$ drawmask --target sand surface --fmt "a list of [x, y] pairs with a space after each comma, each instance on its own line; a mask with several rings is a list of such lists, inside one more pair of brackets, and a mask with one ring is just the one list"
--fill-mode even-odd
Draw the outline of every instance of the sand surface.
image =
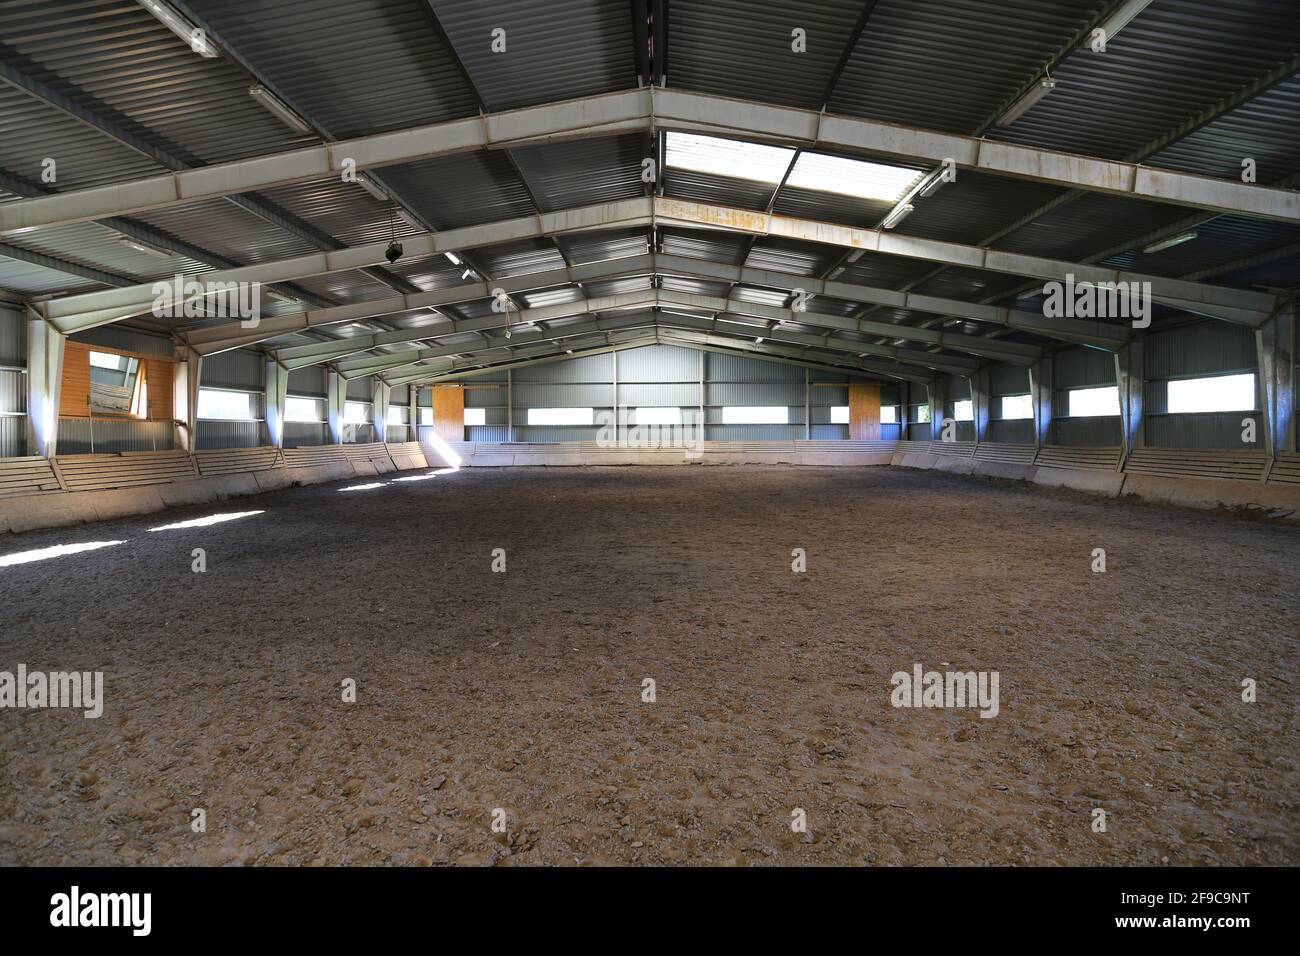
[[[101, 525], [0, 537], [0, 556], [62, 542], [128, 539], [123, 546], [0, 569], [0, 668], [103, 670], [106, 712], [96, 721], [67, 710], [0, 710], [0, 863], [363, 864], [1294, 864], [1300, 861], [1297, 693], [1300, 683], [1300, 529], [900, 469], [699, 467], [477, 470], [358, 492], [321, 485]], [[919, 662], [927, 668], [999, 672], [1001, 713], [891, 707], [890, 676]], [[166, 522], [257, 508], [266, 513], [213, 527], [147, 532]], [[807, 549], [807, 573], [791, 572], [792, 548]], [[1241, 679], [1258, 681], [1258, 701], [1242, 703]], [[791, 831], [792, 809], [806, 810], [808, 834]], [[492, 549], [506, 549], [507, 573], [492, 573]], [[1107, 573], [1092, 573], [1092, 550], [1107, 550]], [[207, 572], [192, 572], [192, 548], [206, 549]], [[341, 701], [343, 679], [357, 681], [357, 703]], [[206, 810], [207, 832], [191, 831], [192, 809]], [[1093, 808], [1108, 812], [1106, 833], [1093, 832]], [[505, 810], [506, 834], [491, 831], [494, 808]], [[643, 679], [656, 681], [656, 702], [642, 702]]]

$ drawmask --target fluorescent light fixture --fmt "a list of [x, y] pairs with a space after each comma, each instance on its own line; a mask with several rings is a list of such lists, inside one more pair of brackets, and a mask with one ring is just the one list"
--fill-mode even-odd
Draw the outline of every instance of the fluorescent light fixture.
[[365, 175], [358, 175], [357, 180], [358, 184], [368, 193], [373, 197], [382, 202], [387, 202], [390, 198], [386, 192]]
[[312, 132], [308, 124], [277, 97], [259, 84], [249, 87], [248, 93], [267, 110], [296, 132], [307, 134]]
[[665, 166], [726, 177], [743, 179], [771, 184], [780, 183], [784, 177], [794, 153], [792, 149], [699, 135], [670, 132], [667, 139]]
[[292, 296], [274, 289], [266, 288], [266, 294], [271, 298], [278, 301], [286, 303], [295, 303], [300, 300]]
[[855, 263], [861, 259], [865, 252], [865, 249], [856, 249], [849, 254], [845, 261], [848, 263]]
[[1194, 230], [1190, 230], [1174, 236], [1155, 242], [1143, 247], [1142, 252], [1146, 254], [1150, 254], [1160, 252], [1198, 238], [1198, 232]]
[[16, 553], [0, 557], [0, 567], [6, 567], [43, 560], [55, 557], [95, 550], [124, 543], [126, 540], [112, 540], [65, 545], [59, 545]]
[[173, 253], [130, 236], [123, 235], [119, 237], [119, 242], [134, 251], [158, 258], [167, 259], [173, 258]]
[[764, 341], [764, 337], [755, 337], [755, 344], [760, 344]]
[[200, 527], [205, 527], [246, 517], [263, 514], [262, 510], [210, 515], [204, 518], [188, 520], [148, 529], [149, 532], [153, 532]]
[[167, 3], [160, 0], [138, 0], [139, 4], [187, 44], [192, 51], [206, 58], [214, 58], [219, 56], [219, 49], [207, 38], [206, 33], [198, 28]]
[[886, 218], [882, 224], [883, 229], [892, 229], [912, 212], [915, 207], [909, 203], [905, 203], [894, 208]]
[[462, 272], [461, 278], [464, 280], [470, 279], [474, 277], [474, 273], [471, 269], [467, 268]]
[[800, 155], [786, 182], [789, 187], [826, 192], [869, 200], [896, 201], [906, 194], [923, 174], [917, 170], [878, 163], [809, 152]]
[[923, 198], [928, 198], [938, 191], [947, 181], [944, 177], [942, 168], [933, 174], [928, 182], [921, 189], [919, 195]]
[[995, 121], [994, 125], [998, 127], [1004, 127], [1012, 124], [1055, 88], [1056, 82], [1049, 77], [1045, 77], [1028, 90], [1019, 98]]
[[1129, 0], [1112, 13], [1098, 28], [1104, 30], [1107, 42], [1111, 40], [1116, 36], [1137, 16], [1150, 4], [1153, 0]]
[[449, 251], [445, 253], [446, 258], [454, 265], [459, 266], [462, 264], [462, 260], [453, 252]]

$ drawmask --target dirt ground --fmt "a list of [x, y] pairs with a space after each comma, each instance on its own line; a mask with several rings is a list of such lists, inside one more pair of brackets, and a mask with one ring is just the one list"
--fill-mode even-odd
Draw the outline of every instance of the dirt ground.
[[[1300, 529], [893, 468], [698, 467], [480, 470], [344, 493], [347, 483], [303, 488], [130, 520], [0, 538], [0, 556], [63, 542], [128, 539], [125, 545], [0, 569], [0, 670], [104, 670], [106, 709], [98, 721], [69, 710], [0, 710], [0, 863], [37, 864], [1296, 864], [1299, 860]], [[891, 707], [891, 674], [923, 667], [1000, 673], [1000, 713]], [[210, 527], [147, 532], [162, 523], [257, 508], [265, 513]], [[1258, 701], [1242, 702], [1242, 679], [1257, 680]], [[207, 572], [192, 572], [192, 548], [206, 549]], [[792, 572], [792, 549], [806, 549], [807, 572]], [[1093, 573], [1093, 548], [1106, 549], [1107, 572]], [[506, 549], [506, 573], [492, 572], [494, 548]], [[807, 834], [791, 830], [794, 809], [806, 811]], [[206, 811], [206, 832], [192, 832], [192, 809]], [[346, 677], [357, 681], [356, 703], [341, 700]], [[1095, 808], [1106, 810], [1106, 832], [1093, 832]], [[643, 679], [655, 680], [655, 702], [643, 702]], [[505, 834], [492, 832], [495, 809], [504, 810]]]

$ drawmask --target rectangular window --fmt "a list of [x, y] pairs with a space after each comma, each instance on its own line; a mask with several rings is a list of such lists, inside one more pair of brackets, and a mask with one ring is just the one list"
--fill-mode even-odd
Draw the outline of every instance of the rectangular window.
[[285, 418], [286, 422], [317, 423], [324, 421], [323, 408], [324, 402], [319, 399], [305, 398], [289, 396], [286, 400]]
[[528, 425], [550, 425], [589, 426], [594, 423], [594, 408], [528, 408], [527, 413], [527, 419]]
[[254, 420], [252, 397], [251, 393], [200, 388], [197, 412], [199, 418], [215, 420]]
[[392, 425], [402, 425], [406, 424], [403, 414], [403, 407], [390, 405], [387, 410], [387, 424]]
[[789, 411], [787, 406], [724, 406], [723, 411], [723, 424], [789, 424]]
[[486, 417], [484, 408], [464, 408], [464, 425], [468, 427], [471, 426], [484, 426]]
[[1009, 395], [1001, 397], [1001, 416], [1003, 420], [1031, 419], [1033, 415], [1033, 409], [1031, 397], [1028, 393], [1021, 395]]
[[1073, 389], [1068, 392], [1068, 417], [1087, 417], [1118, 416], [1120, 412], [1117, 385], [1093, 388]]
[[921, 404], [912, 407], [915, 409], [913, 417], [914, 423], [921, 424], [925, 424], [929, 423], [931, 419], [930, 412], [930, 406], [927, 404]]
[[419, 410], [421, 426], [431, 426], [434, 424], [433, 411], [431, 407], [421, 407]]
[[971, 400], [959, 400], [954, 402], [954, 421], [960, 422], [973, 421], [973, 404]]
[[633, 414], [631, 421], [632, 425], [681, 425], [681, 407], [637, 407], [632, 410]]
[[849, 406], [831, 406], [831, 423], [836, 424], [847, 424], [850, 422], [849, 411]]
[[369, 422], [369, 405], [366, 403], [349, 401], [345, 403], [344, 416], [344, 424], [359, 424]]
[[898, 406], [881, 406], [881, 424], [897, 424], [898, 420], [897, 416]]
[[1232, 375], [1168, 381], [1167, 409], [1169, 413], [1187, 413], [1254, 410], [1256, 406], [1256, 378], [1254, 372]]

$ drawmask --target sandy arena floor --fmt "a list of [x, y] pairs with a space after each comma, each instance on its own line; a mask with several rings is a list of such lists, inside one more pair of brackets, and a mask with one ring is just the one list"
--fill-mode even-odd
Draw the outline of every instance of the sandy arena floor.
[[[903, 470], [741, 467], [476, 470], [358, 492], [322, 485], [120, 522], [0, 538], [0, 556], [57, 543], [129, 538], [123, 546], [0, 569], [0, 668], [104, 670], [107, 704], [98, 721], [67, 710], [0, 710], [0, 863], [395, 864], [1235, 864], [1299, 862], [1300, 529]], [[891, 707], [891, 673], [925, 668], [999, 671], [1001, 713]], [[213, 527], [145, 533], [162, 523], [256, 508], [266, 513]], [[809, 834], [791, 832], [791, 809], [806, 809]], [[791, 573], [792, 548], [807, 549], [807, 573]], [[507, 573], [491, 573], [492, 549], [507, 549]], [[1242, 703], [1241, 680], [1258, 680], [1258, 702]], [[206, 809], [207, 833], [191, 832], [191, 809]], [[190, 571], [195, 547], [207, 549], [207, 573]], [[1090, 571], [1095, 547], [1107, 549], [1107, 573]], [[493, 808], [504, 808], [508, 834], [491, 832]], [[343, 679], [357, 680], [357, 703], [341, 701]], [[1091, 829], [1096, 807], [1108, 811], [1106, 833]], [[656, 702], [641, 702], [645, 677], [656, 681]]]

